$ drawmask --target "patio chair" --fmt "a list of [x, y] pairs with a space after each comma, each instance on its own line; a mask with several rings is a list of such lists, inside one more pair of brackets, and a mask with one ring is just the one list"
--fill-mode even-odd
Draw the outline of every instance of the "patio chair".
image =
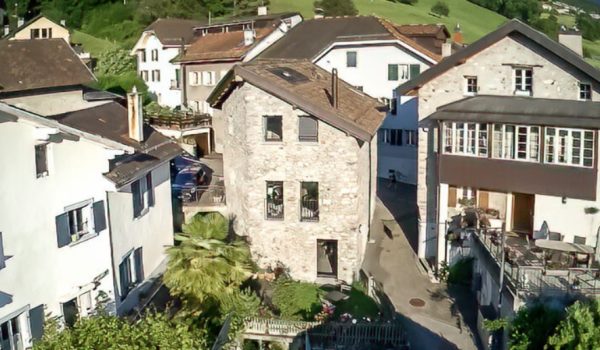
[[550, 233], [548, 225], [546, 221], [545, 220], [542, 224], [541, 229], [539, 230], [534, 230], [533, 235], [533, 239], [546, 239]]
[[562, 241], [563, 237], [563, 235], [557, 232], [552, 232], [551, 230], [548, 235], [548, 239], [550, 240], [557, 241]]

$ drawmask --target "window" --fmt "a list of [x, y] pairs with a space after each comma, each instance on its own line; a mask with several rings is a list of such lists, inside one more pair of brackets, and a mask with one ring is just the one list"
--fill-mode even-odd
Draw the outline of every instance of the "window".
[[594, 131], [588, 130], [546, 127], [545, 132], [545, 163], [592, 167], [594, 158]]
[[318, 121], [314, 117], [308, 116], [299, 116], [299, 141], [304, 142], [318, 142]]
[[592, 93], [591, 84], [587, 83], [579, 83], [579, 99], [582, 100], [591, 100], [592, 98]]
[[143, 81], [148, 82], [148, 71], [146, 70], [142, 70], [140, 73], [142, 80], [145, 80]]
[[284, 202], [283, 181], [266, 181], [266, 205], [265, 207], [266, 219], [284, 219]]
[[35, 145], [35, 155], [36, 177], [38, 178], [43, 177], [48, 175], [48, 170], [47, 149], [48, 145], [46, 144]]
[[517, 126], [516, 129], [517, 130], [516, 137], [516, 159], [524, 160], [537, 161], [539, 160], [539, 146], [540, 140], [539, 131], [539, 127], [523, 126]]
[[32, 39], [36, 39], [40, 38], [40, 29], [31, 29], [30, 31], [30, 35]]
[[466, 86], [466, 90], [465, 91], [467, 95], [473, 95], [477, 94], [478, 90], [478, 86], [477, 77], [475, 76], [467, 76], [466, 78], [465, 76]]
[[79, 310], [77, 302], [77, 298], [73, 298], [73, 299], [61, 304], [62, 308], [63, 318], [65, 326], [70, 328], [74, 326], [79, 317]]
[[488, 135], [487, 124], [483, 123], [471, 123], [445, 122], [443, 126], [444, 129], [443, 134], [444, 139], [443, 144], [445, 153], [449, 153], [485, 157], [488, 155]]
[[121, 300], [125, 299], [128, 294], [133, 288], [144, 280], [143, 257], [143, 248], [139, 247], [129, 252], [123, 259], [119, 266], [119, 275], [121, 290], [120, 297], [121, 295]]
[[78, 208], [68, 211], [69, 229], [70, 236], [72, 241], [74, 242], [82, 238], [86, 234], [88, 233], [88, 223], [89, 225], [91, 211], [89, 206], [90, 205]]
[[420, 75], [420, 70], [421, 68], [419, 64], [411, 64], [410, 67], [410, 74], [409, 79], [413, 79]]
[[382, 102], [388, 107], [388, 110], [391, 115], [397, 115], [397, 100], [395, 97], [391, 99], [386, 98], [382, 98]]
[[301, 195], [300, 218], [301, 221], [319, 221], [319, 189], [318, 182], [301, 182]]
[[200, 85], [201, 81], [201, 74], [200, 76], [199, 72], [190, 72], [189, 75], [189, 82], [190, 86], [195, 86]]
[[406, 145], [411, 146], [416, 146], [417, 144], [417, 131], [415, 130], [405, 130], [405, 135]]
[[357, 52], [355, 51], [347, 51], [346, 54], [346, 66], [349, 67], [357, 67]]
[[146, 62], [147, 58], [146, 55], [146, 51], [147, 50], [143, 49], [141, 50], [140, 51], [140, 58], [141, 62]]
[[61, 214], [56, 216], [55, 221], [56, 225], [57, 241], [59, 248], [70, 245], [76, 242], [84, 240], [87, 237], [92, 237], [101, 232], [107, 228], [104, 201], [94, 202], [90, 199], [63, 208], [66, 210]]
[[41, 38], [45, 39], [50, 38], [52, 38], [52, 29], [50, 28], [42, 28], [41, 31]]
[[532, 80], [533, 70], [530, 68], [514, 68], [515, 80], [515, 94], [520, 95], [532, 95]]
[[264, 140], [270, 142], [277, 142], [282, 141], [282, 116], [264, 116]]
[[153, 70], [152, 73], [152, 81], [160, 82], [160, 70]]
[[140, 217], [148, 211], [150, 207], [154, 205], [154, 196], [152, 182], [152, 178], [151, 173], [147, 173], [144, 177], [132, 183], [131, 188], [132, 192], [133, 206], [133, 214], [134, 218]]
[[378, 132], [378, 140], [380, 144], [385, 144], [393, 146], [403, 146], [409, 145], [411, 146], [416, 145], [417, 140], [417, 136], [416, 131], [412, 130], [396, 129], [389, 129], [381, 128]]
[[214, 71], [203, 71], [202, 73], [201, 71], [202, 84], [206, 86], [211, 86], [215, 85], [215, 80], [216, 82], [215, 75], [216, 75]]
[[397, 81], [399, 78], [399, 74], [398, 65], [396, 64], [388, 64], [388, 80], [391, 81]]
[[151, 60], [154, 61], [158, 61], [158, 49], [153, 49], [151, 52]]

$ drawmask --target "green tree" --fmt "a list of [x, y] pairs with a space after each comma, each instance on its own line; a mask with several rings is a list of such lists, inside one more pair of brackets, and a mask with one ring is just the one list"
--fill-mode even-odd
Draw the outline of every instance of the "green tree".
[[238, 0], [234, 1], [234, 11], [235, 16], [250, 16], [257, 15], [257, 8], [260, 6], [266, 6], [270, 4], [270, 0]]
[[15, 29], [17, 25], [18, 18], [23, 18], [27, 15], [28, 9], [30, 5], [31, 0], [6, 0], [5, 5], [6, 3], [6, 9], [9, 22], [10, 29]]
[[449, 15], [450, 11], [449, 7], [448, 7], [447, 3], [446, 3], [442, 1], [437, 1], [431, 8], [431, 12], [437, 15], [446, 17]]
[[590, 15], [585, 13], [581, 13], [576, 16], [576, 22], [577, 28], [581, 31], [583, 38], [593, 41], [600, 39], [600, 21], [593, 19]]
[[552, 38], [557, 39], [560, 26], [558, 23], [557, 18], [553, 15], [551, 15], [547, 18], [539, 18], [532, 21], [531, 25], [535, 28], [541, 31], [547, 35]]
[[553, 349], [559, 350], [563, 349], [568, 350], [593, 350], [600, 349], [600, 303], [597, 299], [589, 302], [579, 302], [579, 301], [567, 308], [567, 313], [566, 317], [558, 326], [555, 333], [548, 339], [548, 344]]
[[120, 75], [124, 73], [136, 70], [135, 62], [134, 58], [130, 55], [128, 50], [116, 48], [105, 51], [99, 55], [96, 70], [96, 75]]
[[96, 349], [110, 350], [125, 349], [133, 349], [148, 350], [153, 349], [170, 350], [189, 349], [207, 349], [204, 330], [195, 329], [182, 320], [168, 318], [165, 314], [151, 312], [142, 317], [140, 321], [133, 324], [122, 318], [111, 316], [101, 311], [98, 315], [80, 319], [72, 328], [61, 329], [55, 317], [46, 321], [43, 339], [34, 345], [34, 350], [63, 350]]
[[213, 213], [206, 215], [196, 215], [189, 224], [183, 226], [183, 233], [177, 234], [175, 238], [178, 244], [167, 249], [169, 260], [163, 280], [173, 295], [179, 297], [190, 312], [196, 315], [204, 311], [202, 305], [214, 304], [220, 306], [228, 303], [234, 304], [243, 282], [247, 280], [251, 273], [251, 265], [249, 249], [245, 243], [229, 235], [229, 221], [219, 214]]
[[313, 5], [315, 9], [320, 9], [325, 16], [353, 16], [358, 14], [358, 10], [357, 10], [353, 1], [351, 0], [316, 0]]
[[509, 342], [511, 350], [534, 350], [543, 349], [549, 336], [553, 334], [554, 330], [562, 318], [562, 313], [558, 311], [549, 308], [542, 304], [536, 304], [529, 307], [522, 307], [517, 313], [511, 324], [510, 338]]

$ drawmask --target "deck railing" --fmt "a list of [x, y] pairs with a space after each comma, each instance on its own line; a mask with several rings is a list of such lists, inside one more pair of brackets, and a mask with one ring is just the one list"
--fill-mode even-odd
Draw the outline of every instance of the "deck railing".
[[210, 185], [206, 186], [197, 186], [184, 188], [181, 192], [181, 198], [184, 206], [218, 206], [225, 205], [225, 187], [221, 185]]
[[316, 322], [294, 321], [277, 319], [255, 318], [249, 318], [245, 320], [245, 334], [266, 335], [288, 337], [295, 337], [300, 333], [309, 329], [320, 325], [322, 323]]
[[[505, 259], [504, 266], [504, 271], [507, 281], [514, 291], [537, 295], [544, 294], [562, 295], [569, 294], [600, 295], [600, 269], [590, 268], [575, 268], [551, 269], [541, 266], [520, 265], [516, 263], [512, 263]], [[477, 239], [498, 265], [500, 268], [502, 263], [502, 254], [508, 254], [502, 250], [500, 238], [494, 238], [491, 230], [475, 230], [475, 235]], [[496, 230], [494, 231], [498, 235], [504, 234]]]
[[145, 121], [154, 126], [172, 129], [177, 129], [181, 130], [202, 127], [212, 127], [212, 116], [206, 114], [182, 113], [180, 114], [171, 116], [157, 115], [145, 115]]

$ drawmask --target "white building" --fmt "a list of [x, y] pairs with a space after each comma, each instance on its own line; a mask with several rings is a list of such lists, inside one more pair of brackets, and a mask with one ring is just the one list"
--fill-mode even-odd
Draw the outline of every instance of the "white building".
[[415, 77], [442, 59], [443, 45], [448, 55], [453, 48], [445, 43], [450, 36], [445, 27], [436, 25], [395, 25], [383, 19], [371, 16], [310, 19], [303, 22], [291, 30], [284, 38], [273, 45], [258, 57], [260, 58], [307, 59], [329, 72], [334, 68], [338, 70], [340, 78], [371, 96], [380, 99], [389, 104], [390, 112], [381, 127], [379, 134], [378, 176], [387, 178], [391, 172], [396, 173], [402, 182], [416, 183], [416, 122], [403, 117], [406, 111], [416, 108], [413, 104], [404, 100], [397, 100], [393, 92], [398, 85]]
[[138, 303], [140, 292], [152, 287], [152, 278], [162, 272], [165, 260], [164, 247], [173, 243], [169, 161], [181, 151], [178, 146], [142, 122], [140, 99], [137, 95], [130, 96], [129, 111], [113, 100], [113, 95], [85, 90], [82, 85], [95, 79], [62, 39], [0, 42], [0, 146], [0, 163], [7, 165], [0, 168], [0, 321], [0, 348], [14, 350], [31, 346], [33, 340], [41, 336], [45, 313], [59, 316], [67, 324], [73, 323], [78, 315], [85, 316], [95, 308], [98, 298], [105, 299], [109, 311], [125, 314]]
[[137, 70], [139, 75], [145, 82], [150, 92], [154, 94], [158, 103], [163, 106], [174, 107], [182, 105], [182, 78], [179, 64], [171, 61], [181, 53], [183, 48], [187, 47], [194, 38], [193, 28], [203, 23], [199, 21], [180, 19], [158, 19], [144, 30], [140, 38], [131, 51], [131, 55], [137, 56]]

